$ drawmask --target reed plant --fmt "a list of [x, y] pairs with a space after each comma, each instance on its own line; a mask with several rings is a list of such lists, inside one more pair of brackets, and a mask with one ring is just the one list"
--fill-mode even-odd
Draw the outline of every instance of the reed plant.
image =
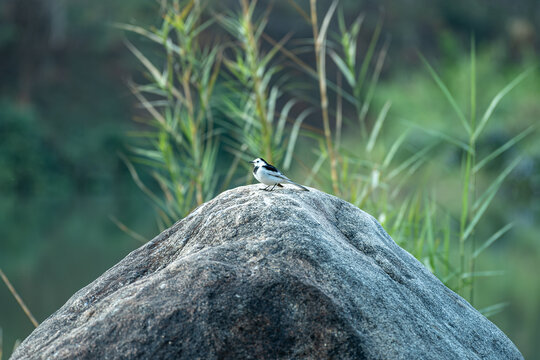
[[[349, 23], [335, 0], [325, 9], [315, 0], [305, 10], [292, 0], [287, 1], [311, 30], [311, 39], [296, 39], [291, 33], [278, 41], [264, 32], [269, 20], [269, 8], [262, 10], [257, 1], [240, 0], [238, 8], [221, 13], [199, 0], [162, 0], [162, 20], [159, 27], [151, 28], [119, 23], [119, 28], [148, 40], [155, 46], [152, 56], [127, 40], [125, 45], [141, 63], [145, 77], [142, 83], [129, 82], [129, 86], [144, 112], [136, 116], [137, 130], [131, 132], [127, 154], [120, 154], [135, 182], [151, 201], [159, 228], [166, 228], [224, 189], [254, 181], [245, 161], [260, 156], [286, 170], [296, 163], [295, 180], [305, 176], [304, 183], [341, 197], [375, 216], [398, 244], [411, 253], [448, 286], [475, 304], [475, 283], [482, 278], [502, 275], [500, 269], [477, 269], [478, 257], [511, 230], [513, 224], [503, 224], [485, 238], [477, 234], [505, 180], [521, 161], [518, 155], [494, 175], [486, 175], [483, 182], [478, 181], [485, 169], [537, 129], [533, 126], [523, 129], [493, 150], [481, 156], [478, 146], [490, 124], [497, 107], [508, 93], [531, 74], [532, 69], [522, 72], [494, 95], [482, 112], [478, 101], [477, 66], [475, 40], [471, 38], [468, 88], [458, 90], [469, 95], [467, 104], [463, 106], [432, 64], [419, 54], [440, 95], [431, 95], [445, 98], [453, 112], [455, 125], [451, 131], [409, 123], [396, 137], [388, 129], [395, 127], [398, 114], [392, 114], [392, 103], [389, 99], [378, 106], [373, 102], [389, 46], [389, 40], [381, 40], [384, 26], [382, 17], [371, 33], [363, 29], [365, 17], [361, 14]], [[442, 148], [459, 153], [460, 181], [449, 192], [461, 201], [457, 211], [443, 202], [425, 168], [447, 166], [432, 160]], [[38, 323], [1, 269], [1, 278], [34, 326]], [[490, 317], [505, 308], [506, 303], [498, 303], [479, 310]], [[123, 230], [139, 240], [145, 239], [114, 219]], [[0, 360], [3, 353], [3, 335], [0, 327]], [[226, 32], [228, 36], [214, 37], [218, 32]], [[360, 38], [369, 39], [363, 47]]]
[[[532, 68], [526, 70], [517, 76], [497, 93], [478, 119], [477, 98], [476, 51], [474, 37], [471, 37], [469, 86], [469, 111], [468, 116], [460, 107], [454, 96], [433, 68], [424, 57], [420, 55], [427, 69], [444, 96], [453, 109], [457, 120], [461, 126], [461, 133], [449, 134], [435, 133], [439, 136], [458, 148], [462, 153], [461, 166], [462, 177], [461, 184], [461, 207], [459, 215], [459, 227], [456, 235], [458, 244], [458, 262], [452, 275], [458, 280], [454, 288], [474, 305], [474, 283], [480, 277], [500, 276], [503, 272], [499, 270], [476, 271], [476, 261], [479, 255], [512, 228], [512, 224], [505, 224], [488, 238], [482, 241], [476, 238], [475, 231], [506, 178], [521, 160], [519, 156], [513, 159], [507, 166], [502, 168], [497, 176], [483, 190], [477, 184], [477, 179], [484, 166], [495, 160], [515, 145], [534, 130], [533, 126], [528, 127], [482, 158], [477, 159], [477, 143], [488, 125], [497, 106], [503, 98], [509, 92], [528, 76], [532, 72]], [[486, 309], [486, 313], [491, 314], [502, 308], [503, 304], [497, 304]], [[450, 278], [444, 279], [448, 282]]]
[[[391, 115], [392, 102], [387, 100], [379, 109], [372, 103], [389, 45], [389, 40], [382, 40], [383, 18], [379, 20], [372, 33], [362, 33], [363, 15], [348, 23], [336, 0], [323, 10], [316, 0], [310, 0], [308, 10], [290, 0], [291, 7], [311, 30], [311, 39], [296, 39], [291, 33], [278, 41], [265, 33], [270, 9], [259, 9], [257, 1], [240, 0], [238, 8], [221, 13], [196, 0], [182, 1], [176, 0], [165, 4], [162, 26], [152, 30], [130, 25], [120, 25], [123, 29], [139, 34], [155, 42], [161, 50], [163, 65], [160, 69], [133, 44], [127, 45], [144, 66], [148, 84], [130, 86], [149, 116], [144, 121], [147, 129], [136, 133], [126, 162], [136, 182], [154, 202], [162, 228], [188, 214], [194, 207], [211, 198], [220, 190], [253, 181], [245, 161], [260, 156], [287, 170], [293, 162], [305, 173], [305, 183], [337, 195], [376, 216], [398, 244], [413, 254], [447, 285], [474, 303], [474, 282], [481, 277], [497, 275], [499, 271], [478, 271], [475, 266], [477, 257], [512, 228], [505, 224], [486, 240], [476, 239], [475, 231], [505, 179], [520, 161], [518, 157], [507, 166], [484, 188], [477, 186], [476, 178], [484, 167], [534, 130], [528, 128], [480, 160], [477, 156], [477, 142], [484, 132], [497, 106], [507, 93], [527, 77], [528, 72], [522, 73], [495, 95], [485, 111], [478, 114], [476, 95], [476, 49], [471, 39], [468, 115], [460, 106], [434, 68], [420, 55], [436, 86], [452, 107], [462, 132], [446, 133], [435, 128], [417, 128], [414, 124], [394, 138], [386, 129], [396, 125]], [[459, 188], [449, 189], [462, 199], [458, 213], [440, 203], [435, 188], [429, 180], [417, 181], [436, 150], [450, 147], [461, 152], [461, 179]], [[162, 193], [157, 192], [141, 181], [134, 163], [146, 166]], [[218, 43], [211, 40], [213, 35], [224, 30], [229, 34]], [[503, 307], [498, 304], [485, 310], [488, 315]], [[424, 141], [419, 144], [411, 134], [422, 133]], [[361, 37], [370, 39], [365, 46], [359, 46]], [[229, 166], [217, 166], [225, 161]]]
[[[196, 206], [210, 199], [215, 195], [218, 183], [216, 164], [219, 141], [213, 118], [213, 93], [221, 65], [221, 47], [217, 45], [204, 45], [200, 40], [204, 30], [212, 24], [213, 20], [203, 20], [203, 10], [199, 2], [191, 1], [181, 5], [177, 0], [164, 10], [161, 28], [150, 29], [129, 25], [117, 25], [124, 29], [141, 35], [159, 45], [163, 51], [162, 66], [156, 65], [130, 42], [125, 42], [128, 47], [145, 68], [149, 81], [144, 84], [130, 84], [130, 88], [150, 117], [144, 117], [140, 119], [146, 126], [140, 131], [129, 134], [136, 140], [130, 148], [132, 154], [129, 158], [122, 155], [136, 183], [152, 200], [156, 208], [160, 227], [170, 226], [175, 220], [184, 216]], [[143, 164], [149, 169], [152, 177], [159, 186], [161, 196], [141, 180], [133, 163]]]

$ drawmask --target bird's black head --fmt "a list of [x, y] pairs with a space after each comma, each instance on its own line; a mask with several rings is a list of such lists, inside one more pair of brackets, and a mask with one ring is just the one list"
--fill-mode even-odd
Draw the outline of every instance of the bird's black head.
[[253, 166], [263, 166], [268, 164], [264, 159], [260, 158], [256, 158], [256, 159], [250, 162], [251, 163], [255, 165]]

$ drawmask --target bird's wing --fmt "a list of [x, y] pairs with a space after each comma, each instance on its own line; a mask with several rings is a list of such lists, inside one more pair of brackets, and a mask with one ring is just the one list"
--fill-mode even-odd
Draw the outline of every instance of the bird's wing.
[[290, 181], [290, 179], [289, 179], [284, 175], [278, 171], [278, 173], [272, 175], [274, 176], [285, 180]]
[[277, 168], [276, 168], [272, 165], [268, 164], [264, 164], [266, 165], [263, 165], [263, 169], [264, 168], [272, 172], [275, 172], [277, 174], [282, 175]]

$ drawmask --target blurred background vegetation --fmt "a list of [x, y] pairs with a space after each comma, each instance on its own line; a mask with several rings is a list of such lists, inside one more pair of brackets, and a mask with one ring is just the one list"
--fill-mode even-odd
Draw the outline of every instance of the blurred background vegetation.
[[[526, 358], [535, 358], [540, 350], [540, 282], [537, 275], [540, 261], [540, 146], [537, 127], [540, 110], [539, 36], [540, 5], [536, 0], [465, 2], [426, 2], [277, 0], [273, 2], [223, 1], [215, 2], [137, 1], [3, 0], [0, 7], [0, 266], [39, 321], [43, 321], [74, 293], [162, 229], [223, 190], [254, 181], [244, 161], [262, 155], [299, 181], [337, 195], [375, 215], [398, 243], [412, 253], [449, 286], [479, 308], [513, 340]], [[4, 284], [0, 286], [0, 347], [7, 358], [18, 339], [23, 339], [34, 329]]]

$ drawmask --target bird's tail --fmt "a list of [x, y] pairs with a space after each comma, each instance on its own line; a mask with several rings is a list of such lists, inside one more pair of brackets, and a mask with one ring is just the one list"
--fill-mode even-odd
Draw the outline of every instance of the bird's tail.
[[310, 190], [305, 187], [299, 184], [298, 184], [287, 178], [286, 180], [287, 182], [300, 188], [305, 191], [309, 191]]

